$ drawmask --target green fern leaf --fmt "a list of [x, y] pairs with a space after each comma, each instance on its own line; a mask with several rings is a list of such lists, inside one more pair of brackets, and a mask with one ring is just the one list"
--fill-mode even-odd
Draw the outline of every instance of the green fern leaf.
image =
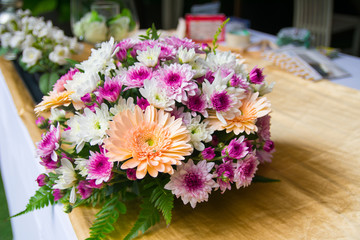
[[118, 196], [115, 196], [115, 197], [108, 199], [100, 211], [96, 214], [96, 218], [91, 228], [90, 229], [90, 237], [86, 239], [89, 240], [93, 240], [106, 239], [108, 234], [115, 230], [113, 225], [114, 225], [119, 217], [120, 213], [125, 215], [126, 211], [126, 206], [119, 200]]
[[36, 209], [40, 209], [44, 207], [49, 205], [49, 204], [53, 205], [54, 203], [54, 198], [50, 187], [46, 185], [37, 190], [34, 195], [30, 198], [25, 210], [15, 215], [11, 216], [11, 218], [19, 216], [32, 211]]
[[167, 180], [166, 180], [162, 182], [163, 183], [158, 182], [158, 186], [154, 189], [151, 195], [150, 200], [159, 211], [161, 211], [165, 220], [167, 225], [169, 225], [171, 221], [172, 215], [172, 210], [174, 206], [173, 201], [174, 203], [174, 196], [171, 192], [171, 191], [164, 189], [164, 187], [167, 182]]
[[143, 199], [143, 203], [141, 205], [141, 210], [139, 214], [138, 218], [133, 227], [126, 237], [125, 236], [124, 240], [129, 240], [134, 238], [138, 236], [140, 232], [143, 233], [152, 226], [159, 222], [160, 218], [158, 210], [155, 207], [148, 198], [144, 198], [146, 199]]

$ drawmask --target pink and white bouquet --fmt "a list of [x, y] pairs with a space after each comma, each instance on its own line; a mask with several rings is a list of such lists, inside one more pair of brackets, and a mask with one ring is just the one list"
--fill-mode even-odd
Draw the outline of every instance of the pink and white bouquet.
[[[30, 201], [24, 213], [57, 201], [64, 203], [66, 212], [77, 206], [90, 204], [102, 206], [91, 228], [90, 239], [103, 238], [105, 233], [111, 232], [118, 216], [126, 213], [126, 203], [136, 198], [142, 201], [139, 218], [125, 239], [131, 239], [157, 222], [161, 213], [169, 225], [175, 196], [193, 208], [199, 203], [207, 201], [212, 191], [224, 191], [248, 186], [253, 180], [260, 163], [271, 162], [274, 144], [270, 139], [270, 103], [264, 95], [272, 90], [272, 85], [265, 82], [262, 70], [256, 67], [248, 73], [244, 60], [229, 52], [218, 52], [208, 46], [199, 45], [190, 40], [171, 37], [160, 39], [156, 32], [149, 32], [142, 40], [127, 39], [117, 43], [112, 40], [102, 43], [100, 48], [92, 50], [90, 58], [78, 64], [58, 80], [51, 91], [35, 109], [37, 114], [51, 110], [50, 119], [38, 118], [38, 125], [46, 129], [41, 141], [37, 143], [37, 152], [47, 172], [37, 178], [40, 189]], [[43, 205], [39, 206], [32, 200], [42, 198]]]

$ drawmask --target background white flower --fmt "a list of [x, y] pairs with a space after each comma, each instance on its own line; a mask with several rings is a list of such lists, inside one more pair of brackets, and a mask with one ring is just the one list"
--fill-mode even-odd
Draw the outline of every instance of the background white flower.
[[30, 67], [36, 64], [39, 59], [41, 59], [42, 55], [42, 52], [39, 50], [33, 47], [27, 47], [29, 48], [25, 48], [22, 55], [22, 59], [21, 60], [25, 63], [26, 63], [28, 67]]

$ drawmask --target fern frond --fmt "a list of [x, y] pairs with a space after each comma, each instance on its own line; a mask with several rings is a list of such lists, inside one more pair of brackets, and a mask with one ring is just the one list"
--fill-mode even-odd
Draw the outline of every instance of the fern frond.
[[125, 204], [120, 201], [117, 195], [114, 197], [109, 199], [104, 205], [100, 211], [96, 214], [96, 218], [91, 228], [90, 237], [86, 239], [89, 240], [93, 240], [106, 239], [107, 235], [113, 231], [114, 231], [114, 227], [113, 226], [116, 222], [120, 214], [125, 214], [126, 212], [126, 208]]
[[29, 199], [29, 203], [26, 205], [26, 209], [23, 211], [15, 215], [11, 216], [11, 218], [19, 216], [32, 211], [36, 209], [40, 209], [44, 207], [49, 205], [49, 204], [53, 205], [54, 203], [54, 196], [53, 196], [51, 188], [49, 186], [45, 185], [37, 190], [34, 195]]
[[171, 192], [171, 191], [164, 189], [165, 183], [166, 185], [167, 180], [164, 181], [162, 183], [158, 182], [158, 186], [154, 189], [151, 195], [150, 200], [159, 211], [161, 211], [165, 220], [167, 225], [169, 225], [171, 221], [172, 215], [172, 210], [174, 206], [173, 201], [174, 203], [174, 196]]
[[158, 210], [155, 207], [151, 202], [149, 198], [145, 198], [144, 197], [143, 202], [141, 205], [141, 210], [139, 214], [138, 218], [133, 227], [128, 234], [124, 239], [125, 240], [129, 240], [134, 238], [138, 236], [140, 232], [143, 233], [152, 226], [159, 222], [160, 218]]

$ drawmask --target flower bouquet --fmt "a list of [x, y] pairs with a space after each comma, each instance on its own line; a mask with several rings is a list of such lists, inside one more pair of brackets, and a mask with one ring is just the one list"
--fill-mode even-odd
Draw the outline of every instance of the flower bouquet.
[[31, 16], [30, 10], [18, 10], [13, 19], [9, 20], [6, 24], [0, 26], [1, 38], [0, 55], [11, 55], [15, 59], [19, 56], [19, 64], [24, 70], [32, 74], [37, 73], [41, 73], [39, 81], [39, 86], [42, 93], [46, 94], [51, 90], [54, 83], [58, 80], [60, 76], [64, 74], [69, 67], [68, 61], [66, 59], [70, 58], [72, 54], [79, 54], [82, 50], [83, 46], [77, 42], [77, 38], [72, 38], [65, 36], [63, 31], [53, 26], [50, 20], [46, 22], [41, 18]]
[[114, 229], [113, 225], [119, 216], [126, 213], [126, 203], [139, 198], [142, 202], [138, 219], [125, 239], [133, 238], [159, 221], [160, 214], [170, 224], [174, 198], [179, 198], [194, 209], [198, 203], [207, 201], [212, 192], [218, 190], [223, 193], [235, 186], [239, 188], [247, 186], [257, 178], [255, 174], [260, 163], [270, 162], [275, 145], [270, 139], [270, 102], [263, 95], [271, 91], [272, 86], [266, 83], [261, 69], [256, 67], [248, 73], [243, 59], [229, 52], [219, 52], [206, 45], [199, 45], [190, 40], [171, 37], [160, 39], [156, 31], [150, 28], [141, 40], [127, 39], [115, 44], [113, 39], [102, 43], [100, 48], [92, 50], [90, 58], [78, 64], [56, 82], [53, 89], [35, 109], [37, 114], [51, 110], [50, 119], [40, 117], [37, 122], [38, 126], [46, 130], [37, 146], [37, 152], [46, 171], [36, 179], [40, 187], [21, 214], [58, 202], [63, 203], [66, 213], [81, 205], [101, 206], [101, 210], [97, 213], [90, 232], [90, 239], [102, 239]]

